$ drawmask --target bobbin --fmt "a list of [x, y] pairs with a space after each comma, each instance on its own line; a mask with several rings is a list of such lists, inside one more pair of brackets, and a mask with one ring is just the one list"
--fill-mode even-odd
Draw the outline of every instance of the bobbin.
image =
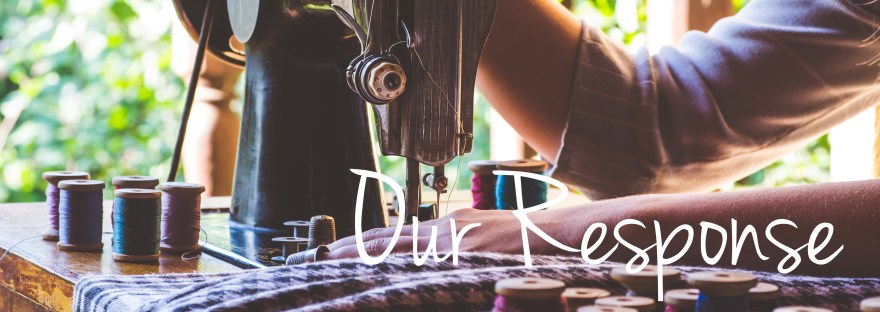
[[880, 312], [880, 297], [872, 297], [861, 301], [860, 306], [860, 310], [863, 312]]
[[580, 307], [593, 305], [596, 299], [601, 298], [609, 297], [611, 293], [606, 290], [595, 288], [566, 288], [561, 295], [566, 304], [568, 311], [576, 311]]
[[519, 299], [542, 299], [559, 298], [565, 289], [565, 284], [557, 280], [541, 278], [511, 278], [498, 281], [495, 285], [495, 293], [500, 296]]
[[297, 221], [287, 221], [282, 224], [285, 226], [293, 227], [292, 237], [306, 238], [308, 235], [308, 229], [311, 222], [299, 220]]
[[638, 312], [638, 310], [632, 308], [620, 307], [614, 307], [598, 306], [594, 305], [592, 306], [587, 306], [581, 307], [576, 310], [578, 312]]
[[327, 255], [330, 251], [328, 247], [324, 245], [320, 245], [315, 248], [293, 254], [288, 257], [286, 261], [286, 265], [296, 265], [300, 264], [311, 263], [321, 261], [326, 259]]
[[516, 160], [499, 162], [497, 165], [497, 170], [516, 171], [534, 173], [541, 173], [545, 171], [548, 167], [547, 162], [541, 160], [527, 159], [522, 159], [520, 160]]
[[798, 306], [792, 306], [790, 307], [783, 307], [772, 310], [775, 312], [833, 312], [835, 311], [829, 309], [812, 307]]
[[[159, 185], [159, 189], [163, 192], [171, 194], [189, 194], [198, 196], [205, 191], [205, 186], [196, 183], [178, 182], [164, 182]], [[161, 241], [160, 244], [160, 249], [161, 253], [176, 254], [174, 255], [200, 251], [201, 247], [197, 242], [191, 246], [173, 246]]]
[[[100, 191], [104, 189], [106, 185], [103, 181], [95, 180], [78, 180], [64, 180], [58, 183], [58, 186], [61, 190], [71, 192], [77, 192]], [[85, 244], [73, 243], [64, 243], [59, 240], [58, 245], [59, 250], [66, 251], [101, 251], [103, 248], [103, 242]]]
[[136, 189], [155, 189], [159, 182], [158, 178], [147, 176], [114, 176], [111, 181], [112, 185], [117, 189], [123, 189], [127, 188]]
[[[130, 199], [157, 199], [161, 197], [161, 193], [159, 191], [150, 189], [132, 188], [126, 188], [124, 189], [118, 189], [113, 192], [116, 197]], [[112, 258], [117, 261], [126, 262], [142, 263], [149, 262], [156, 262], [159, 258], [159, 253], [144, 255], [136, 255], [122, 254], [114, 252]], [[155, 222], [159, 222], [158, 218]], [[156, 234], [159, 235], [158, 231]]]
[[611, 297], [601, 298], [596, 300], [595, 304], [598, 306], [611, 307], [625, 307], [634, 309], [641, 312], [648, 312], [654, 310], [656, 305], [654, 300], [648, 297], [634, 296], [613, 296]]
[[[42, 173], [42, 178], [49, 183], [53, 187], [57, 188], [58, 183], [65, 180], [84, 179], [89, 179], [90, 175], [86, 172], [74, 171], [51, 171]], [[59, 239], [58, 229], [50, 227], [42, 234], [42, 239], [49, 241], [58, 241]], [[57, 193], [54, 199], [57, 206], [58, 201]], [[52, 220], [57, 225], [59, 220]], [[47, 205], [49, 201], [47, 192]], [[53, 218], [58, 218], [57, 213]], [[53, 217], [50, 213], [49, 218]], [[55, 207], [56, 211], [59, 207]]]
[[490, 160], [475, 160], [467, 162], [467, 168], [471, 171], [477, 174], [482, 175], [492, 175], [494, 170], [497, 170], [497, 167], [500, 161]]
[[[659, 272], [657, 267], [652, 265], [648, 265], [638, 272], [632, 273], [627, 271], [626, 266], [621, 266], [612, 268], [610, 275], [612, 279], [620, 283], [635, 295], [653, 298], [657, 298], [657, 290], [658, 292], [657, 281]], [[664, 285], [670, 285], [674, 284], [680, 280], [680, 271], [673, 268], [664, 267], [662, 277]]]
[[758, 282], [756, 277], [748, 274], [732, 272], [696, 272], [688, 275], [687, 278], [688, 283], [695, 288], [698, 288], [702, 294], [728, 297], [743, 296], [748, 294], [750, 289], [756, 286]]
[[272, 242], [276, 242], [282, 244], [282, 255], [273, 257], [272, 256], [271, 260], [284, 263], [290, 255], [306, 250], [308, 239], [300, 237], [277, 237], [272, 239]]
[[665, 293], [664, 298], [664, 302], [676, 312], [691, 312], [696, 310], [696, 304], [699, 294], [699, 289], [677, 289], [675, 290], [671, 290]]
[[756, 286], [750, 289], [748, 295], [749, 307], [752, 312], [768, 312], [773, 310], [776, 305], [776, 300], [779, 295], [779, 287], [770, 283], [759, 282]]

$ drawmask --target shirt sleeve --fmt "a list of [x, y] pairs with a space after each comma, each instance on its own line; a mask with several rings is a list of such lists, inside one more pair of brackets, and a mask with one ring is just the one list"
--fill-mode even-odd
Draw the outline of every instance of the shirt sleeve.
[[577, 69], [574, 79], [569, 114], [562, 147], [550, 175], [559, 180], [579, 187], [594, 200], [646, 193], [666, 193], [710, 190], [760, 169], [786, 153], [825, 133], [833, 126], [873, 106], [877, 102], [880, 54], [878, 4], [858, 4], [845, 0], [752, 0], [739, 14], [719, 21], [708, 33], [690, 32], [685, 35], [679, 48], [666, 47], [653, 56], [644, 51], [631, 55], [596, 30], [585, 25], [579, 49]]

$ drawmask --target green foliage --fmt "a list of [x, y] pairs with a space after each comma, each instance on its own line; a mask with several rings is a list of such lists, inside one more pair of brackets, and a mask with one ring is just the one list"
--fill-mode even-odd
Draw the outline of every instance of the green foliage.
[[45, 184], [40, 177], [42, 171], [72, 169], [90, 172], [93, 178], [107, 181], [111, 176], [129, 174], [164, 175], [167, 168], [181, 101], [182, 83], [170, 70], [170, 26], [175, 16], [167, 1], [121, 0], [36, 1], [30, 0], [5, 0], [0, 6], [0, 107], [0, 201], [42, 201]]

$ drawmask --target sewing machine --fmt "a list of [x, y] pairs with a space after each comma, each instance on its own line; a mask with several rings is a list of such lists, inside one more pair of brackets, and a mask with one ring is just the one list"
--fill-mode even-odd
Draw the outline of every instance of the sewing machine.
[[[206, 37], [203, 43], [208, 52], [231, 64], [246, 67], [246, 85], [232, 202], [229, 213], [230, 243], [223, 248], [252, 258], [261, 253], [273, 236], [291, 235], [282, 222], [293, 220], [307, 220], [316, 213], [334, 216], [339, 237], [354, 234], [354, 208], [360, 178], [349, 169], [378, 171], [367, 108], [372, 108], [378, 135], [378, 146], [382, 154], [406, 157], [405, 219], [419, 214], [422, 184], [435, 191], [437, 200], [448, 189], [443, 167], [456, 157], [470, 151], [473, 139], [473, 97], [477, 65], [494, 17], [496, 0], [186, 0], [174, 0], [181, 21], [195, 40]], [[388, 217], [381, 184], [375, 180], [369, 180], [364, 197], [363, 229], [388, 226]], [[422, 176], [421, 164], [433, 167], [432, 171]]]

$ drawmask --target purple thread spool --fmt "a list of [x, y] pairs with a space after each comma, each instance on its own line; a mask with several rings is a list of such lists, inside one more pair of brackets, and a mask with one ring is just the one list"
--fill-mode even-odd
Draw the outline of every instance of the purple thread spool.
[[46, 200], [48, 215], [48, 220], [49, 226], [42, 236], [43, 239], [49, 241], [59, 241], [59, 213], [58, 215], [60, 190], [58, 187], [58, 183], [65, 180], [75, 180], [89, 179], [89, 174], [85, 172], [71, 171], [53, 171], [43, 173], [42, 178], [48, 182], [46, 190]]
[[577, 311], [579, 307], [594, 305], [596, 299], [608, 297], [612, 294], [604, 289], [592, 288], [566, 288], [562, 295], [562, 298], [566, 306], [566, 310], [570, 312]]
[[[112, 178], [111, 182], [114, 187], [114, 191], [121, 189], [155, 189], [159, 182], [158, 178], [147, 176], [116, 176]], [[111, 220], [113, 220], [114, 212], [115, 209], [111, 209]], [[111, 222], [111, 230], [115, 226], [113, 222]]]
[[613, 296], [611, 297], [601, 298], [596, 300], [595, 305], [603, 307], [621, 307], [634, 309], [640, 312], [649, 312], [654, 310], [656, 306], [655, 301], [652, 299], [647, 297], [631, 296]]
[[160, 248], [162, 253], [175, 254], [183, 254], [200, 250], [198, 242], [200, 227], [200, 204], [201, 194], [206, 190], [203, 185], [193, 183], [177, 182], [166, 182], [159, 185], [162, 195], [161, 238]]
[[665, 293], [664, 298], [666, 305], [665, 312], [691, 312], [695, 311], [699, 293], [699, 289], [678, 289], [674, 290], [671, 290]]
[[757, 285], [757, 278], [751, 275], [741, 273], [720, 271], [718, 272], [698, 272], [689, 274], [687, 278], [688, 282], [691, 286], [700, 290], [696, 306], [696, 311], [701, 312], [735, 312], [748, 311], [748, 297], [749, 290]]
[[59, 183], [60, 193], [59, 210], [59, 235], [58, 248], [63, 251], [101, 251], [103, 247], [102, 239], [103, 209], [103, 190], [105, 186], [104, 181], [90, 180], [66, 180]]
[[494, 302], [493, 312], [522, 312], [531, 311], [564, 312], [565, 308], [561, 298], [561, 295], [565, 289], [565, 284], [560, 281], [550, 279], [536, 278], [511, 278], [496, 282], [495, 287], [495, 291], [497, 295]]
[[497, 176], [492, 173], [497, 167], [498, 161], [486, 160], [478, 160], [468, 162], [468, 169], [472, 171], [471, 187], [471, 191], [473, 199], [473, 208], [483, 210], [495, 210], [496, 200], [495, 196]]
[[751, 312], [769, 312], [774, 310], [778, 306], [777, 301], [779, 294], [779, 287], [772, 284], [760, 282], [754, 287], [750, 289], [748, 294], [749, 308]]

